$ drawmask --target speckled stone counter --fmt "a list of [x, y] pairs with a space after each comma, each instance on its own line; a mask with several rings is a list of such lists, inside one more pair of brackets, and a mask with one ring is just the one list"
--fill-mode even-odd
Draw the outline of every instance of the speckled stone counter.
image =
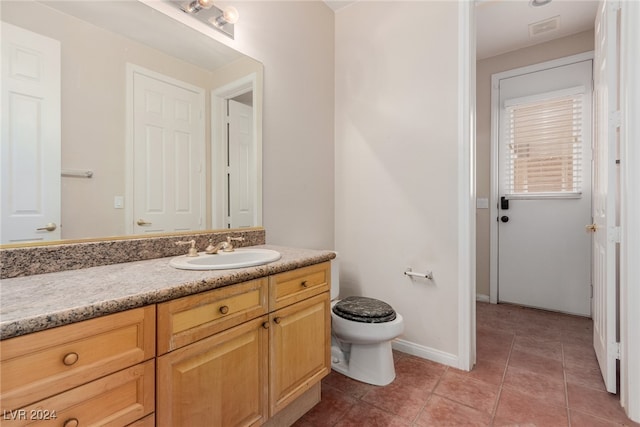
[[335, 257], [334, 252], [261, 245], [256, 247], [278, 250], [282, 256], [280, 260], [265, 265], [231, 270], [192, 271], [175, 269], [169, 266], [170, 257], [50, 273], [2, 280], [0, 287], [0, 339], [5, 339], [164, 301], [306, 266], [330, 260]]
[[264, 229], [259, 227], [245, 229], [204, 232], [200, 232], [193, 234], [168, 234], [164, 236], [129, 238], [110, 240], [100, 240], [76, 243], [66, 243], [62, 240], [59, 244], [36, 246], [28, 246], [5, 249], [0, 249], [0, 275], [2, 279], [41, 274], [136, 261], [147, 260], [171, 256], [176, 256], [185, 253], [185, 247], [175, 246], [176, 241], [196, 240], [196, 247], [202, 250], [208, 245], [210, 238], [216, 243], [224, 240], [228, 237], [242, 237], [245, 241], [233, 243], [235, 247], [254, 246], [266, 243]]

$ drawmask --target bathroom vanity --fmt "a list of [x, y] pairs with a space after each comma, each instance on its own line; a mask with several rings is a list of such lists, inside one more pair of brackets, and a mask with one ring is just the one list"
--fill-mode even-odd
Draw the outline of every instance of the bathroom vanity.
[[261, 246], [279, 251], [283, 258], [270, 264], [233, 270], [187, 271], [170, 268], [168, 258], [162, 258], [8, 279], [2, 282], [2, 313], [0, 350], [2, 426], [17, 426], [39, 421], [70, 427], [92, 424], [120, 426], [177, 426], [290, 425], [320, 400], [320, 380], [330, 372], [330, 261], [335, 255], [331, 252]]

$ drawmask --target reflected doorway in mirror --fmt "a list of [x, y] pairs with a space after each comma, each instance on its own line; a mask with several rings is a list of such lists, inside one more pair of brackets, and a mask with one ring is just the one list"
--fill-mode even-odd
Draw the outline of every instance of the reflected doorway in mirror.
[[205, 93], [203, 89], [133, 64], [127, 64], [127, 98], [131, 107], [127, 115], [129, 134], [127, 140], [127, 190], [126, 216], [128, 225], [135, 234], [201, 230], [205, 228], [204, 219], [205, 182], [204, 176], [205, 126], [204, 118], [205, 102]]
[[60, 78], [61, 68], [60, 43], [53, 39], [1, 21], [2, 85], [1, 178], [1, 196], [2, 214], [0, 240], [2, 244], [59, 240], [61, 211], [60, 198], [61, 170], [61, 89]]

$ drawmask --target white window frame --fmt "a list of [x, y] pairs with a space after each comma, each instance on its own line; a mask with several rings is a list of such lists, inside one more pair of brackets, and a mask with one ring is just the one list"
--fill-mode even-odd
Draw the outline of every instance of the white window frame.
[[[553, 100], [565, 97], [576, 97], [580, 96], [582, 104], [582, 110], [584, 110], [585, 96], [585, 86], [579, 86], [570, 88], [506, 100], [503, 107], [500, 112], [501, 120], [509, 121], [507, 110], [511, 107], [527, 104], [531, 104], [547, 100]], [[504, 195], [506, 199], [574, 199], [582, 197], [581, 189], [582, 181], [582, 168], [591, 166], [589, 165], [581, 165], [579, 161], [574, 161], [574, 169], [579, 176], [577, 187], [574, 191], [540, 192], [509, 192]], [[510, 163], [510, 156], [500, 160], [501, 173], [505, 176], [509, 175], [508, 170]], [[509, 138], [505, 134], [504, 142], [509, 145]], [[583, 151], [589, 147], [582, 146], [580, 152], [581, 158]], [[581, 116], [581, 127], [585, 122], [584, 117]], [[503, 132], [508, 132], [506, 126]], [[584, 144], [583, 139], [579, 143]], [[506, 149], [505, 154], [510, 150]]]

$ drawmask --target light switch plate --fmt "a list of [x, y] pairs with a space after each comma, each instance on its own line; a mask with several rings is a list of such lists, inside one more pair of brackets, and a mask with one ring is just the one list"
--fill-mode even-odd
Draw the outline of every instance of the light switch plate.
[[117, 209], [123, 209], [124, 205], [124, 201], [123, 196], [115, 196], [114, 199], [114, 208]]

